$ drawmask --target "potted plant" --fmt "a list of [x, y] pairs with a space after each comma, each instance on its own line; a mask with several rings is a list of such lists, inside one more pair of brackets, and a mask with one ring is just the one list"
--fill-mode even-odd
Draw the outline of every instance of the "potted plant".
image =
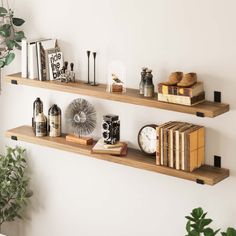
[[[188, 221], [186, 225], [187, 235], [185, 236], [213, 236], [217, 235], [220, 231], [220, 229], [214, 230], [213, 229], [209, 227], [210, 223], [214, 220], [207, 218], [206, 219], [207, 212], [204, 213], [203, 209], [201, 208], [195, 208], [197, 209], [193, 209], [189, 216], [184, 217], [188, 220]], [[221, 235], [224, 236], [236, 236], [236, 231], [234, 228], [230, 228], [230, 227], [225, 231], [227, 232], [221, 232]]]
[[6, 222], [14, 221], [17, 218], [22, 218], [22, 211], [26, 205], [28, 198], [32, 197], [32, 192], [29, 188], [29, 178], [26, 174], [26, 168], [27, 166], [25, 158], [25, 149], [18, 147], [13, 148], [7, 147], [6, 155], [0, 155], [0, 236], [1, 234], [1, 229], [2, 225]]
[[[1, 68], [2, 68], [8, 65], [14, 60], [15, 56], [14, 52], [12, 51], [16, 48], [20, 50], [21, 50], [21, 47], [19, 43], [20, 43], [23, 38], [25, 38], [24, 32], [20, 30], [19, 31], [15, 28], [23, 25], [25, 21], [24, 20], [20, 18], [14, 17], [14, 13], [9, 7], [8, 0], [2, 1], [2, 4], [0, 4], [0, 90], [1, 88]], [[5, 8], [3, 2], [6, 2], [6, 6]]]

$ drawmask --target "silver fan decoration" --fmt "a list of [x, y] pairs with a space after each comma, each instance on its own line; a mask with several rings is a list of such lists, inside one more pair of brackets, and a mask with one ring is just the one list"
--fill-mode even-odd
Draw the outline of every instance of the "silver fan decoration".
[[79, 137], [83, 136], [88, 135], [93, 132], [96, 126], [96, 112], [94, 108], [87, 100], [79, 98], [80, 99], [75, 99], [68, 107], [66, 111], [66, 117], [67, 125], [68, 123], [70, 129], [74, 134], [75, 135]]

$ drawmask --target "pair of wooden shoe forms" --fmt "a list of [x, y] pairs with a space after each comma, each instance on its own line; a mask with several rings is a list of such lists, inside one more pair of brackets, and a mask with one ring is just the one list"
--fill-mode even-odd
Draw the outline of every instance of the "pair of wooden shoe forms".
[[162, 84], [168, 85], [184, 87], [189, 87], [197, 83], [197, 74], [192, 72], [192, 73], [183, 74], [183, 72], [173, 72], [169, 77], [168, 81], [167, 81]]

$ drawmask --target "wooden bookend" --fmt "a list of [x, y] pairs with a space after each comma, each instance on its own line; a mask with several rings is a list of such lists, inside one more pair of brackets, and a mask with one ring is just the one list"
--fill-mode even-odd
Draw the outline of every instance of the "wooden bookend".
[[93, 143], [93, 139], [89, 137], [78, 137], [74, 135], [70, 134], [66, 136], [66, 141], [76, 143], [82, 145], [92, 145]]

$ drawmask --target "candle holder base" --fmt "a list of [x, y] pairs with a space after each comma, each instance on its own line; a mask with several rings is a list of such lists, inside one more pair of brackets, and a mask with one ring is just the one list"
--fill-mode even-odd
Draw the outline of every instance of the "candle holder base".
[[89, 84], [92, 86], [98, 86], [99, 84], [100, 83], [93, 82]]

